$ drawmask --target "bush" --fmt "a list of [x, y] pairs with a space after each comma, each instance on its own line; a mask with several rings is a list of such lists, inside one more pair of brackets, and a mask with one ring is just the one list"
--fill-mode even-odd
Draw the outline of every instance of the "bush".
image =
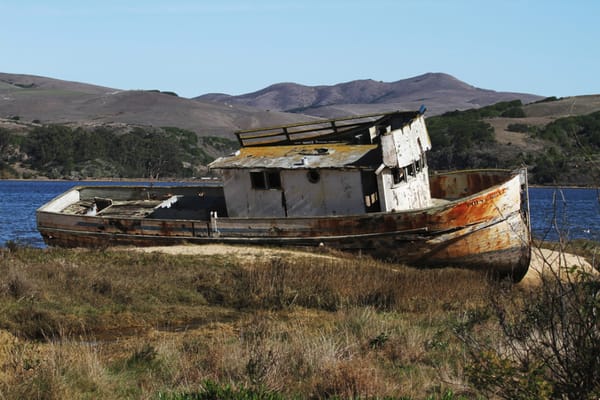
[[600, 394], [600, 279], [597, 274], [586, 272], [569, 265], [563, 265], [562, 270], [541, 276], [541, 285], [521, 293], [514, 287], [506, 287], [491, 296], [491, 304], [501, 333], [492, 338], [477, 335], [473, 324], [466, 317], [456, 331], [465, 344], [471, 358], [467, 373], [472, 383], [477, 389], [508, 399], [536, 399], [545, 398], [568, 399], [596, 399]]
[[527, 116], [521, 107], [513, 107], [506, 110], [500, 114], [501, 117], [512, 118], [523, 118]]
[[507, 126], [507, 130], [513, 132], [526, 133], [530, 132], [531, 128], [529, 125], [521, 123], [513, 123], [515, 124], [510, 124]]
[[551, 97], [547, 97], [541, 100], [539, 100], [533, 103], [534, 104], [550, 102], [558, 101], [559, 100], [563, 98], [558, 98], [555, 96], [549, 96]]

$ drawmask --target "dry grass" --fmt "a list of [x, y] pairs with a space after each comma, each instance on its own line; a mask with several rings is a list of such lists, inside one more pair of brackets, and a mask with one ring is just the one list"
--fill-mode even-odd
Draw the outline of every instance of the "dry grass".
[[408, 397], [416, 399], [440, 395], [450, 388], [456, 393], [470, 393], [463, 372], [463, 349], [451, 329], [466, 315], [483, 314], [493, 283], [477, 272], [458, 270], [418, 270], [365, 258], [331, 257], [254, 257], [148, 254], [123, 251], [4, 249], [0, 251], [0, 350], [3, 361], [0, 377], [0, 398], [155, 398], [160, 393], [189, 393], [200, 390], [206, 380], [236, 387], [262, 388], [289, 396], [315, 397]]

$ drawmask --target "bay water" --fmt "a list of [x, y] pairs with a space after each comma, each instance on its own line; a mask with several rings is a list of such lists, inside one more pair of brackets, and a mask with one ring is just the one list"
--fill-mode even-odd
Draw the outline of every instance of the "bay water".
[[[554, 241], [560, 238], [569, 239], [587, 239], [600, 241], [600, 189], [565, 188], [529, 188], [531, 225], [534, 237], [545, 240]], [[35, 247], [46, 247], [37, 229], [35, 214], [36, 209], [58, 195], [72, 187], [79, 185], [176, 185], [172, 182], [96, 182], [60, 181], [0, 180], [0, 247], [4, 247], [9, 242]]]

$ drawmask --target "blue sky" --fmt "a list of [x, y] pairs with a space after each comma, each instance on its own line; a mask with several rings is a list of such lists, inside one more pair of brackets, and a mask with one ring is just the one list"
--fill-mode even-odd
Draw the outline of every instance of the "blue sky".
[[548, 96], [564, 96], [600, 93], [600, 1], [434, 0], [320, 0], [269, 0], [169, 1], [3, 0], [0, 4], [0, 72], [31, 74], [101, 85], [121, 89], [155, 89], [173, 91], [186, 98], [212, 92], [235, 94], [249, 93], [278, 82], [294, 82], [307, 85], [327, 85], [359, 79], [371, 79], [390, 82], [430, 72], [444, 72], [475, 86], [492, 90], [525, 92]]

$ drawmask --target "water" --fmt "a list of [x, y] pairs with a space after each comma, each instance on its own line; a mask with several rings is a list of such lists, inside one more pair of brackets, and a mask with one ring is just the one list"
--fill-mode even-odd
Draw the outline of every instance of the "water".
[[[35, 212], [39, 207], [63, 192], [75, 186], [82, 185], [151, 185], [147, 182], [104, 182], [50, 181], [32, 181], [26, 180], [20, 181], [0, 180], [0, 247], [4, 247], [8, 241], [35, 247], [45, 247], [42, 237], [37, 230]], [[153, 185], [174, 185], [174, 183], [160, 182]]]
[[535, 238], [555, 241], [560, 238], [569, 239], [587, 239], [600, 241], [600, 189], [558, 188], [529, 188], [532, 232]]
[[[530, 205], [532, 229], [534, 237], [549, 240], [556, 240], [561, 236], [568, 239], [582, 238], [600, 241], [600, 193], [597, 189], [547, 188], [530, 188]], [[44, 243], [36, 228], [35, 210], [48, 201], [72, 187], [83, 183], [72, 181], [20, 181], [0, 180], [0, 247], [5, 246], [8, 241], [35, 247], [45, 247]], [[149, 184], [148, 182], [85, 182], [84, 185], [114, 185]], [[173, 185], [174, 183], [161, 183], [159, 185]]]

